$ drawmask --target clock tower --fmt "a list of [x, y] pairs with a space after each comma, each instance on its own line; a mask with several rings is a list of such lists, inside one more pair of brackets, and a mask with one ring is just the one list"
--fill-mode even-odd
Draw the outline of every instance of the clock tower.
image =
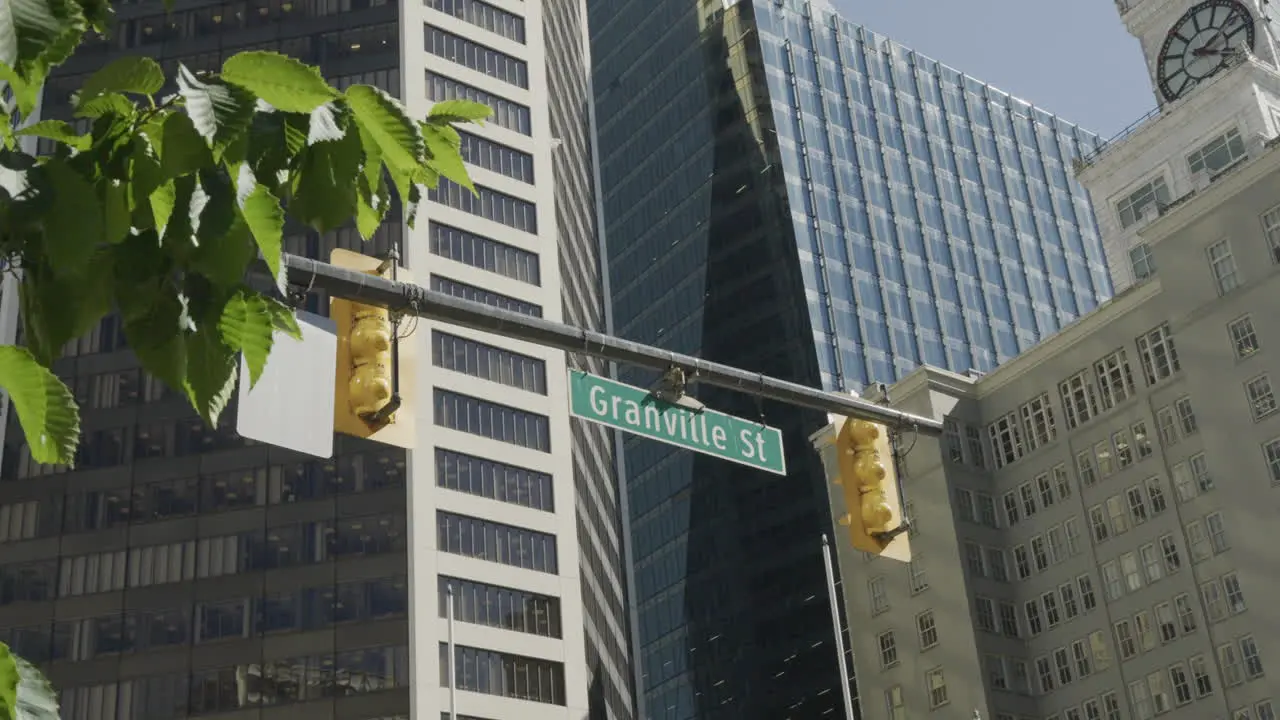
[[1280, 0], [1115, 0], [1128, 31], [1140, 40], [1158, 106], [1118, 135], [1076, 161], [1076, 175], [1093, 199], [1115, 288], [1119, 291], [1158, 272], [1139, 230], [1166, 209], [1221, 178], [1280, 134]]

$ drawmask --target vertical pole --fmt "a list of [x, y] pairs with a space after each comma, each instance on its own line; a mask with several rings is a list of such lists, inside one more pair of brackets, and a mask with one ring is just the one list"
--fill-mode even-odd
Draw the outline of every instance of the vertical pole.
[[447, 587], [447, 646], [448, 664], [450, 720], [457, 720], [457, 689], [456, 685], [457, 671], [456, 665], [457, 661], [454, 637], [454, 620], [455, 596], [451, 582]]
[[837, 654], [841, 690], [845, 711], [846, 720], [855, 720], [854, 707], [849, 682], [849, 676], [845, 653], [845, 638], [840, 622], [839, 603], [832, 564], [832, 556], [826, 533], [822, 537], [822, 546], [824, 562]]

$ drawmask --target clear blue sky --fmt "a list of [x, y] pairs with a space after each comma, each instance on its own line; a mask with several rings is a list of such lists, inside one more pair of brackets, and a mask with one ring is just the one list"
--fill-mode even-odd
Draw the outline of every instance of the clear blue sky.
[[1137, 41], [1125, 31], [1113, 0], [831, 0], [849, 20], [886, 35], [907, 46], [1108, 138], [1155, 106], [1155, 100]]

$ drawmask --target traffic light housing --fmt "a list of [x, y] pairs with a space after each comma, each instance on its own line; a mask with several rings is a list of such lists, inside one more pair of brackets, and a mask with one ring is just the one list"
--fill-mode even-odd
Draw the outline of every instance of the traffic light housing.
[[[337, 432], [405, 448], [412, 448], [415, 442], [413, 385], [415, 364], [414, 341], [405, 338], [404, 325], [395, 323], [388, 309], [345, 299], [330, 298], [330, 318], [335, 322], [337, 337], [337, 370], [335, 380], [334, 428]], [[335, 266], [412, 282], [407, 272], [377, 258], [335, 248], [329, 261]]]
[[906, 562], [911, 560], [907, 521], [903, 514], [903, 502], [900, 496], [897, 472], [887, 426], [852, 418], [844, 418], [838, 425], [835, 443], [837, 461], [833, 481], [842, 488], [845, 512], [837, 517], [838, 523], [846, 528], [851, 545], [858, 550]]

